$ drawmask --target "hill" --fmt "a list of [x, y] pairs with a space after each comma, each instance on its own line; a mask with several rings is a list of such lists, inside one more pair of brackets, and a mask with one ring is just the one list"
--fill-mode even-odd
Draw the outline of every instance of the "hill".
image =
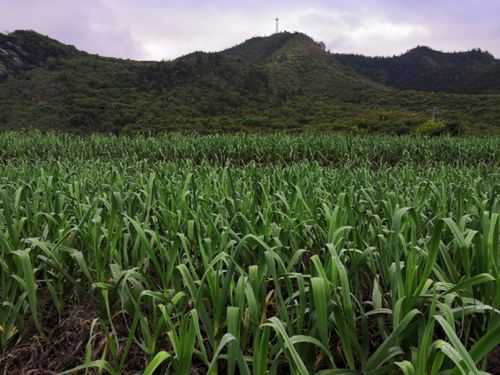
[[404, 89], [469, 94], [481, 94], [500, 93], [500, 61], [495, 59], [490, 53], [478, 49], [465, 52], [445, 53], [426, 47], [417, 47], [400, 56], [390, 57], [368, 57], [357, 55], [337, 54], [336, 58], [345, 65], [351, 67], [357, 72], [378, 82], [400, 89]]
[[479, 96], [436, 94], [392, 89], [361, 74], [336, 55], [326, 52], [319, 43], [300, 33], [281, 33], [266, 37], [253, 38], [235, 47], [216, 53], [196, 52], [171, 61], [145, 62], [100, 57], [83, 52], [32, 31], [17, 31], [0, 37], [0, 68], [3, 78], [0, 83], [0, 128], [5, 129], [36, 128], [61, 130], [81, 133], [102, 132], [112, 133], [174, 131], [218, 132], [249, 131], [335, 131], [361, 133], [391, 133], [402, 134], [412, 132], [430, 117], [434, 107], [439, 108], [441, 118], [452, 125], [453, 129], [462, 128], [469, 133], [500, 133], [500, 95]]
[[41, 35], [33, 31], [24, 31], [20, 30], [9, 34], [0, 34], [0, 81], [6, 79], [10, 76], [32, 69], [39, 67], [48, 67], [54, 59], [73, 57], [79, 55], [83, 54], [74, 47], [65, 45], [46, 36]]

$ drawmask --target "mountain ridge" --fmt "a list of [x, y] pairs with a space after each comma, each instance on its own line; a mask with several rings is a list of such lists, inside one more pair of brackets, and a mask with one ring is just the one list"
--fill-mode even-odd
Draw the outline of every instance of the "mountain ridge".
[[418, 46], [403, 54], [391, 57], [370, 57], [352, 54], [336, 54], [337, 59], [347, 66], [351, 67], [358, 73], [380, 83], [399, 89], [406, 90], [433, 91], [440, 92], [474, 94], [500, 94], [500, 61], [487, 51], [476, 49], [460, 52], [446, 52], [438, 51], [426, 46]]
[[52, 59], [74, 57], [85, 53], [76, 49], [74, 46], [64, 44], [56, 40], [30, 30], [17, 30], [8, 34], [0, 33], [0, 80], [5, 79], [14, 74], [21, 73], [27, 70], [45, 66]]
[[[34, 32], [16, 32], [0, 38], [0, 48], [5, 49], [5, 37], [9, 38], [10, 59], [24, 58], [16, 69], [9, 68], [7, 76], [0, 82], [0, 129], [34, 128], [53, 129], [82, 133], [103, 132], [119, 133], [141, 131], [188, 131], [205, 132], [234, 131], [337, 131], [355, 133], [381, 133], [402, 134], [411, 133], [432, 116], [434, 106], [438, 108], [444, 122], [460, 126], [470, 133], [485, 133], [500, 132], [500, 95], [452, 95], [398, 90], [384, 85], [368, 75], [363, 75], [336, 55], [326, 51], [321, 44], [302, 33], [280, 33], [265, 37], [252, 38], [236, 46], [220, 52], [195, 52], [170, 61], [139, 61], [110, 58], [89, 54]], [[11, 66], [4, 56], [4, 65]]]
[[[439, 51], [427, 46], [418, 46], [394, 57], [368, 56], [357, 54], [330, 54], [324, 51], [321, 44], [305, 34], [297, 32], [284, 32], [265, 37], [253, 37], [233, 47], [217, 52], [210, 53], [199, 51], [167, 61], [172, 62], [189, 61], [190, 58], [202, 55], [219, 55], [235, 59], [246, 64], [272, 64], [273, 59], [286, 58], [278, 52], [285, 48], [293, 49], [293, 44], [302, 55], [326, 55], [332, 64], [340, 63], [362, 76], [380, 84], [403, 90], [431, 91], [464, 94], [500, 94], [500, 61], [488, 52], [480, 49], [473, 49], [468, 51], [450, 52]], [[0, 34], [0, 82], [10, 76], [35, 68], [48, 68], [58, 59], [89, 55], [85, 52], [51, 38], [30, 30], [17, 30], [8, 34]], [[153, 64], [157, 61], [139, 61], [94, 55], [99, 57], [119, 61], [125, 61], [137, 64]]]

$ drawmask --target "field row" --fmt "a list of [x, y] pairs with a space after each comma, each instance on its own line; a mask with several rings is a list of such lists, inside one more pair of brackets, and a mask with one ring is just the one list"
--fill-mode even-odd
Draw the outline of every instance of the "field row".
[[[500, 343], [500, 176], [485, 168], [464, 168], [447, 165], [420, 167], [411, 163], [392, 168], [325, 168], [316, 163], [296, 163], [289, 166], [214, 166], [213, 160], [201, 161], [152, 162], [136, 160], [163, 152], [153, 145], [161, 140], [103, 139], [52, 138], [11, 140], [3, 135], [4, 156], [23, 146], [47, 156], [43, 162], [7, 164], [0, 172], [0, 368], [12, 374], [22, 368], [60, 370], [98, 368], [113, 374], [140, 373], [146, 368], [158, 374], [370, 374], [478, 374], [492, 366], [487, 361]], [[306, 142], [297, 138], [239, 139], [212, 137], [206, 142], [179, 139], [175, 146], [161, 144], [162, 150], [175, 149], [184, 156], [209, 146], [214, 159], [245, 154], [248, 146], [253, 159], [270, 157], [265, 152], [275, 152], [283, 160], [306, 158], [307, 154], [322, 155], [315, 147], [324, 147], [325, 155], [342, 154], [341, 148], [354, 158], [392, 149], [398, 142], [388, 139], [383, 143], [336, 138]], [[407, 139], [400, 144], [416, 148], [414, 159], [430, 161], [440, 149], [450, 158], [456, 151], [469, 162], [496, 157], [495, 140], [438, 140], [426, 142]], [[107, 163], [103, 158], [129, 152], [132, 157]], [[70, 161], [72, 152], [79, 161]]]
[[82, 137], [48, 133], [30, 132], [25, 134], [9, 132], [0, 134], [0, 162], [24, 161], [29, 163], [42, 161], [67, 160], [77, 161], [94, 160], [110, 160], [125, 162], [144, 160], [150, 162], [188, 160], [198, 163], [206, 161], [223, 165], [229, 163], [242, 165], [254, 162], [258, 164], [274, 164], [293, 163], [307, 161], [326, 166], [358, 166], [368, 165], [378, 167], [413, 164], [434, 165], [498, 166], [500, 162], [500, 137], [482, 138], [462, 138], [440, 137], [433, 138], [415, 137], [352, 137], [330, 135], [308, 134], [296, 136], [282, 134], [268, 135], [241, 135], [188, 136], [177, 134], [166, 134], [153, 137], [140, 136], [132, 137], [114, 137], [98, 136]]

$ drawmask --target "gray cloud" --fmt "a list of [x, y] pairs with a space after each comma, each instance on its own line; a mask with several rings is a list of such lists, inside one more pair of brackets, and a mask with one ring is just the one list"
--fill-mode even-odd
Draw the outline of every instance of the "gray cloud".
[[283, 28], [292, 31], [302, 31], [316, 39], [324, 41], [332, 51], [361, 53], [373, 55], [389, 55], [401, 53], [419, 44], [445, 50], [459, 50], [481, 47], [500, 56], [500, 22], [496, 19], [500, 11], [500, 2], [496, 0], [440, 0], [401, 1], [397, 0], [322, 0], [300, 1], [296, 0], [260, 1], [251, 1], [147, 0], [88, 0], [81, 2], [66, 0], [0, 0], [0, 17], [3, 29], [33, 29], [87, 51], [104, 55], [140, 59], [153, 59], [172, 58], [197, 50], [213, 51], [227, 48], [252, 36], [269, 34], [274, 30], [273, 18], [279, 15]]

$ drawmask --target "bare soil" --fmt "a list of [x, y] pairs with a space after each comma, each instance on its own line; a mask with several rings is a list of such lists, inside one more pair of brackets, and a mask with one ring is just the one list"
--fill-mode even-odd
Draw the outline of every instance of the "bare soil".
[[[40, 335], [33, 326], [29, 325], [27, 331], [10, 350], [0, 356], [0, 375], [55, 375], [63, 371], [71, 369], [82, 364], [85, 357], [85, 347], [90, 338], [92, 321], [98, 317], [96, 306], [93, 302], [82, 302], [74, 299], [66, 307], [63, 314], [59, 316], [54, 306], [47, 302], [41, 306], [41, 312], [43, 324], [46, 329], [45, 336]], [[139, 373], [144, 369], [147, 359], [145, 355], [136, 345], [132, 345], [127, 360], [123, 374], [134, 374]], [[106, 338], [98, 324], [94, 330], [94, 334], [92, 359], [99, 359], [105, 344]], [[120, 315], [114, 323], [119, 334], [123, 332], [125, 339], [127, 336], [127, 322]]]
[[498, 346], [494, 352], [489, 356], [488, 367], [488, 371], [493, 375], [500, 375], [500, 346]]

